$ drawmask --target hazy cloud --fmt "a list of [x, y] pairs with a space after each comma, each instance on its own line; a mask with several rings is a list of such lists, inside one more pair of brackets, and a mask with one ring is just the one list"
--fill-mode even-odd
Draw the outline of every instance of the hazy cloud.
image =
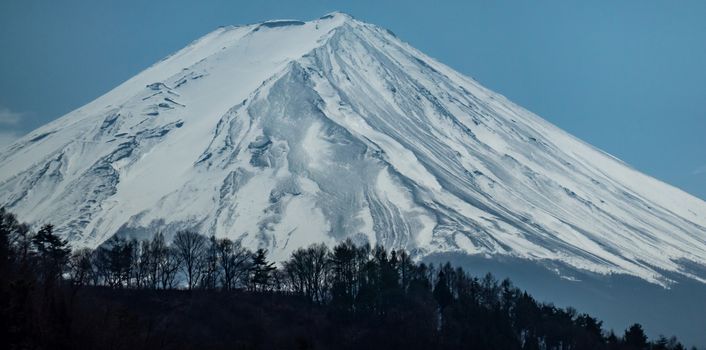
[[697, 175], [702, 174], [706, 174], [706, 165], [699, 167], [692, 172], [692, 174]]
[[21, 134], [18, 128], [22, 117], [26, 114], [14, 111], [4, 106], [0, 106], [0, 149], [10, 144], [20, 138]]
[[0, 105], [0, 124], [7, 125], [17, 125], [20, 121], [23, 114], [18, 112], [13, 111], [6, 107]]
[[0, 148], [2, 148], [10, 144], [16, 140], [20, 137], [20, 135], [14, 132], [2, 131], [0, 131]]

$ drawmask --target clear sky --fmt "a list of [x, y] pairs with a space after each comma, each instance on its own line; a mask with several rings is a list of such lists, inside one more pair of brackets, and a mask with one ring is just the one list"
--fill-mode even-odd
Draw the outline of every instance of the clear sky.
[[5, 143], [96, 98], [155, 62], [221, 25], [250, 23], [277, 18], [312, 19], [338, 9], [358, 18], [387, 28], [422, 51], [507, 97], [582, 139], [614, 155], [642, 171], [706, 200], [706, 1], [395, 1], [253, 0], [191, 1], [1, 0], [0, 5], [0, 143]]

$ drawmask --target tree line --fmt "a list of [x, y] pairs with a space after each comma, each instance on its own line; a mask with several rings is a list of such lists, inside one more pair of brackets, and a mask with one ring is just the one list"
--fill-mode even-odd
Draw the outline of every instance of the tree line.
[[[55, 234], [52, 225], [44, 225], [36, 233], [4, 209], [0, 208], [0, 260], [2, 328], [0, 336], [11, 348], [74, 348], [78, 338], [87, 336], [72, 330], [77, 324], [76, 306], [97, 290], [153, 291], [149, 295], [164, 299], [175, 298], [173, 293], [212, 293], [234, 299], [256, 296], [268, 296], [278, 301], [277, 307], [321, 316], [324, 320], [292, 337], [292, 345], [301, 348], [318, 348], [493, 349], [585, 349], [676, 350], [685, 348], [676, 338], [660, 337], [650, 342], [639, 324], [632, 325], [621, 335], [603, 329], [601, 321], [587, 314], [541, 302], [516, 287], [507, 279], [498, 282], [491, 274], [478, 278], [451, 264], [434, 265], [416, 261], [404, 250], [387, 250], [381, 246], [357, 245], [348, 239], [330, 248], [322, 243], [295, 250], [280, 266], [268, 260], [266, 249], [251, 251], [238, 242], [225, 238], [208, 237], [192, 231], [178, 231], [169, 242], [161, 232], [148, 240], [114, 238], [95, 249], [82, 248], [72, 251], [68, 243]], [[265, 344], [252, 341], [241, 348], [268, 348]], [[304, 304], [292, 301], [291, 296], [305, 300]], [[232, 318], [246, 317], [235, 313]], [[294, 320], [282, 320], [283, 325]]]

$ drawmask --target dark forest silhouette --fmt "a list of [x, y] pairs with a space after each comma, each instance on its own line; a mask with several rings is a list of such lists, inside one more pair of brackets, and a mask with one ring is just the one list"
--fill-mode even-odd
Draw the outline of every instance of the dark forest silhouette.
[[537, 301], [507, 280], [498, 281], [490, 273], [481, 278], [471, 276], [462, 269], [448, 264], [435, 266], [415, 262], [406, 251], [358, 245], [348, 239], [332, 248], [319, 244], [296, 250], [279, 268], [269, 261], [265, 250], [249, 251], [237, 241], [207, 237], [191, 231], [179, 231], [169, 243], [161, 232], [144, 241], [114, 238], [94, 250], [84, 248], [72, 251], [67, 242], [55, 234], [52, 225], [45, 225], [36, 233], [0, 207], [0, 329], [0, 346], [4, 349], [306, 349], [675, 349], [685, 349], [675, 338], [660, 337], [650, 342], [639, 324], [631, 325], [621, 336], [603, 329], [601, 321], [570, 308], [560, 308]]

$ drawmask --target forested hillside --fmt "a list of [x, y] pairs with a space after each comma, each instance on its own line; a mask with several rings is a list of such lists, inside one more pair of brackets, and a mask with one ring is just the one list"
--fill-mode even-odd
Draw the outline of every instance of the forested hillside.
[[358, 245], [349, 240], [330, 248], [322, 244], [296, 250], [289, 259], [278, 266], [269, 260], [265, 250], [249, 251], [235, 241], [214, 238], [187, 231], [175, 232], [169, 242], [161, 232], [148, 241], [114, 239], [94, 250], [80, 249], [75, 251], [46, 224], [36, 233], [5, 210], [0, 208], [0, 309], [2, 313], [0, 341], [5, 349], [426, 349], [685, 349], [676, 339], [662, 337], [649, 341], [638, 323], [618, 335], [602, 328], [602, 322], [589, 315], [539, 302], [507, 280], [499, 281], [489, 274], [480, 279], [448, 264], [430, 265], [416, 262], [406, 251]]

